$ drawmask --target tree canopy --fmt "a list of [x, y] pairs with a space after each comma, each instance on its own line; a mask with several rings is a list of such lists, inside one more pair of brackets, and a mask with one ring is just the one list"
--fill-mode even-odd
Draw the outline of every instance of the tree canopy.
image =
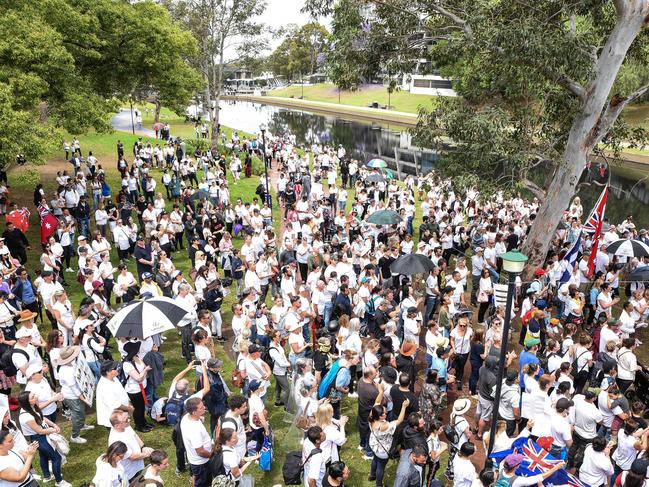
[[621, 144], [647, 141], [643, 130], [630, 130], [619, 116], [625, 106], [641, 97], [648, 89], [646, 16], [649, 12], [648, 0], [541, 0], [534, 2], [495, 0], [396, 0], [388, 2], [381, 0], [308, 0], [307, 7], [315, 14], [333, 12], [332, 46], [335, 54], [329, 57], [331, 75], [338, 85], [349, 89], [382, 71], [406, 73], [423, 65], [426, 70], [438, 70], [452, 81], [460, 97], [442, 100], [434, 111], [421, 110], [415, 134], [418, 144], [438, 150], [441, 156], [438, 172], [451, 177], [458, 187], [479, 183], [486, 197], [496, 188], [515, 192], [525, 187], [545, 200], [527, 242], [532, 264], [540, 263], [560, 216], [575, 191], [588, 157], [595, 151], [607, 149], [619, 152]]
[[193, 37], [173, 23], [167, 11], [151, 2], [128, 3], [109, 0], [45, 0], [34, 2], [19, 0], [6, 0], [0, 15], [0, 30], [4, 33], [0, 40], [0, 112], [4, 130], [0, 134], [0, 164], [7, 165], [21, 151], [30, 161], [38, 162], [59, 140], [55, 131], [62, 129], [76, 135], [91, 129], [101, 131], [109, 129], [108, 115], [119, 106], [119, 99], [132, 95], [160, 98], [170, 108], [183, 112], [201, 80], [185, 61], [196, 51]]
[[297, 77], [315, 73], [321, 63], [328, 46], [328, 31], [324, 26], [316, 22], [311, 22], [301, 26], [291, 25], [285, 29], [284, 40], [267, 59], [267, 68], [277, 75], [282, 75], [294, 80]]

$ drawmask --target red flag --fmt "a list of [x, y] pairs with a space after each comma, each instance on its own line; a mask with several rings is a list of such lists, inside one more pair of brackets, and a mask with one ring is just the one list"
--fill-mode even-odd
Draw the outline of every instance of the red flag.
[[588, 262], [589, 277], [593, 275], [595, 268], [595, 262], [599, 244], [599, 240], [601, 236], [604, 217], [608, 193], [608, 186], [606, 186], [602, 192], [595, 206], [584, 224], [584, 231], [592, 235], [592, 240], [593, 242]]
[[41, 219], [41, 243], [44, 244], [47, 240], [56, 230], [58, 226], [58, 221], [56, 217], [51, 213], [47, 207], [40, 205], [38, 209]]
[[23, 208], [19, 210], [14, 210], [9, 213], [6, 217], [6, 221], [14, 224], [16, 228], [20, 230], [24, 233], [28, 232], [29, 224], [29, 219], [30, 213], [27, 208]]

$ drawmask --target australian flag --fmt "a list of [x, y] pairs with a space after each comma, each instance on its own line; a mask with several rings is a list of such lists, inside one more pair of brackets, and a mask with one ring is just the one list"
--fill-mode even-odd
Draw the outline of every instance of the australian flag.
[[[511, 449], [491, 453], [491, 457], [497, 466], [508, 455], [514, 453], [520, 454], [525, 458], [516, 471], [516, 476], [528, 477], [541, 474], [553, 468], [560, 460], [556, 459], [546, 451], [529, 438], [519, 438], [513, 442]], [[584, 483], [564, 469], [560, 469], [544, 481], [544, 485], [549, 486], [554, 486], [565, 485], [573, 487], [587, 487]]]
[[561, 276], [559, 280], [559, 285], [566, 283], [569, 280], [572, 273], [577, 262], [578, 253], [579, 253], [581, 245], [581, 231], [577, 238], [573, 243], [573, 244], [565, 255], [560, 263], [560, 268], [562, 272]]

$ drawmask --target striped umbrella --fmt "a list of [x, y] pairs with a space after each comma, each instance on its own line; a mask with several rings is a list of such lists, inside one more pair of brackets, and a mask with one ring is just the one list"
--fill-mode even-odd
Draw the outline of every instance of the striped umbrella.
[[367, 163], [367, 167], [374, 168], [387, 168], [387, 164], [384, 160], [377, 158], [371, 160]]
[[614, 255], [630, 257], [640, 257], [649, 256], [649, 246], [638, 240], [628, 239], [619, 239], [607, 246], [606, 252]]
[[132, 303], [124, 307], [112, 317], [107, 326], [114, 337], [128, 337], [144, 339], [153, 335], [175, 328], [180, 321], [191, 311], [179, 301], [164, 297], [158, 297]]

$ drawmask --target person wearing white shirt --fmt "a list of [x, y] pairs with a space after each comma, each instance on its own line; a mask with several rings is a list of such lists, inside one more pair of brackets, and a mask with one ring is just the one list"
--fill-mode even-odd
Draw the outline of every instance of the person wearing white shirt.
[[128, 412], [121, 411], [113, 411], [110, 416], [111, 429], [109, 434], [108, 441], [109, 446], [119, 441], [126, 445], [127, 451], [124, 455], [123, 459], [119, 462], [123, 468], [129, 483], [137, 477], [144, 470], [144, 459], [149, 457], [153, 450], [152, 448], [144, 446], [144, 442], [141, 439], [129, 424], [129, 419]]
[[260, 457], [260, 454], [250, 457], [242, 457], [236, 447], [239, 440], [237, 431], [230, 428], [225, 428], [220, 431], [219, 439], [221, 446], [221, 450], [223, 458], [223, 465], [227, 476], [234, 481], [238, 482], [247, 468], [256, 460]]
[[211, 438], [203, 423], [204, 416], [206, 409], [201, 399], [197, 398], [191, 398], [185, 402], [185, 416], [181, 419], [180, 427], [190, 469], [194, 479], [194, 487], [209, 487], [211, 484], [211, 474], [208, 463], [212, 453], [212, 443]]
[[124, 388], [117, 378], [118, 372], [117, 362], [109, 361], [102, 364], [100, 372], [101, 376], [97, 385], [96, 392], [96, 408], [97, 424], [110, 428], [110, 417], [113, 411], [120, 408], [128, 410], [129, 412], [133, 409], [130, 405], [129, 398]]
[[647, 444], [647, 438], [649, 435], [649, 429], [645, 430], [640, 429], [637, 422], [632, 418], [625, 422], [624, 426], [618, 431], [617, 444], [616, 450], [610, 458], [613, 462], [614, 470], [613, 476], [614, 478], [623, 471], [629, 470], [633, 462], [637, 457], [639, 451], [643, 451]]
[[635, 379], [636, 371], [643, 369], [638, 365], [637, 358], [634, 352], [637, 346], [635, 338], [626, 338], [622, 340], [622, 346], [617, 353], [617, 382], [621, 392], [624, 394], [629, 387], [634, 383]]
[[304, 487], [322, 487], [322, 482], [326, 472], [326, 467], [323, 454], [320, 449], [322, 443], [326, 440], [326, 436], [322, 429], [318, 426], [312, 426], [307, 432], [307, 436], [304, 441], [302, 451], [302, 462], [304, 466]]
[[586, 448], [584, 452], [584, 459], [579, 469], [579, 478], [585, 485], [596, 486], [608, 485], [608, 479], [614, 474], [614, 468], [611, 462], [610, 455], [610, 448], [606, 439], [602, 437], [595, 437], [592, 442]]
[[72, 433], [70, 442], [82, 444], [88, 441], [80, 436], [80, 431], [95, 428], [85, 424], [85, 418], [86, 398], [82, 392], [75, 376], [75, 362], [80, 351], [78, 346], [68, 347], [61, 348], [59, 363], [60, 365], [58, 374], [64, 403], [71, 412]]

